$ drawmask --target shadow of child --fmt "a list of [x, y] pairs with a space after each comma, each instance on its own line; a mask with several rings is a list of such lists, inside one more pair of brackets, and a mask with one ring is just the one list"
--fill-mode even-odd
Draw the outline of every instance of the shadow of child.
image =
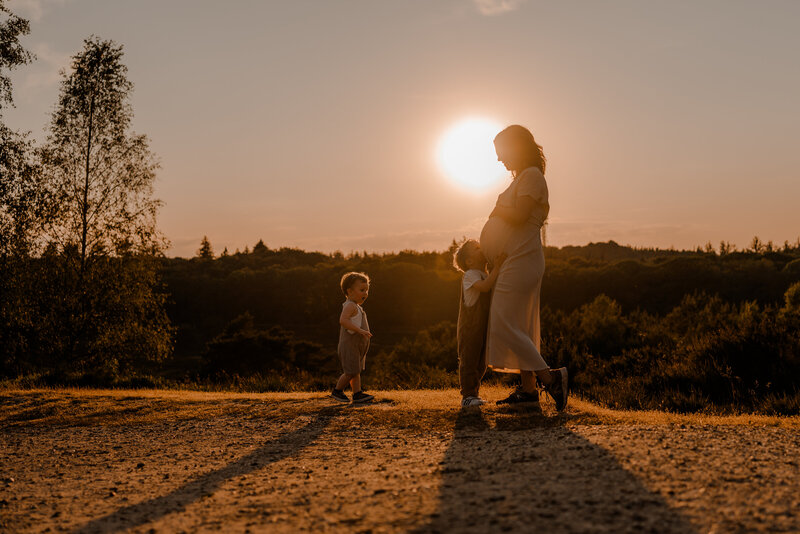
[[75, 533], [115, 532], [140, 526], [157, 520], [171, 513], [183, 511], [191, 504], [212, 493], [225, 483], [234, 478], [258, 470], [270, 464], [296, 454], [316, 441], [336, 414], [340, 413], [339, 407], [322, 407], [306, 425], [282, 435], [263, 444], [250, 453], [227, 465], [196, 478], [167, 494], [124, 507], [102, 517], [93, 520], [75, 529]]

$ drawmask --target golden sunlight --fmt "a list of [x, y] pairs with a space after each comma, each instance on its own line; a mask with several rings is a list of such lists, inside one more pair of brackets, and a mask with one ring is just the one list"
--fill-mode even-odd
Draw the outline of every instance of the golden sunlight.
[[455, 123], [441, 136], [436, 152], [437, 161], [441, 170], [453, 182], [461, 187], [474, 191], [483, 191], [495, 185], [507, 172], [497, 159], [493, 144], [494, 136], [503, 128], [498, 122], [483, 118], [468, 118]]

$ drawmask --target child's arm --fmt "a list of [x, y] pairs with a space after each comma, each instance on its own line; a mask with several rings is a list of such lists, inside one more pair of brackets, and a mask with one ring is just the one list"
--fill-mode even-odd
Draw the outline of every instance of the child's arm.
[[472, 284], [472, 286], [481, 292], [487, 292], [491, 290], [499, 274], [500, 268], [508, 256], [505, 254], [501, 254], [496, 260], [488, 276], [485, 280], [479, 280]]
[[352, 302], [348, 301], [343, 308], [339, 321], [341, 326], [347, 329], [370, 338], [372, 337], [372, 334], [368, 331], [361, 328], [350, 320], [357, 312], [356, 304]]

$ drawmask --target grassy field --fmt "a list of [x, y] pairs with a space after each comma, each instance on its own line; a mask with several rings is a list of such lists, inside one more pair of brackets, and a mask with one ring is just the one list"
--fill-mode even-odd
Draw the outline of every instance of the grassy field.
[[[283, 420], [314, 412], [318, 407], [315, 401], [327, 398], [327, 392], [302, 392], [232, 393], [166, 390], [46, 389], [0, 389], [0, 424], [12, 426], [43, 425], [111, 425], [152, 423], [157, 421], [203, 419], [222, 416], [253, 419], [268, 417]], [[685, 414], [654, 411], [629, 411], [608, 409], [573, 396], [565, 413], [557, 415], [549, 399], [542, 394], [543, 421], [566, 426], [588, 424], [756, 425], [800, 428], [800, 416], [770, 416], [750, 414], [729, 415]], [[358, 406], [349, 407], [351, 419], [362, 424], [380, 424], [403, 428], [424, 427], [444, 431], [451, 430], [458, 416], [459, 395], [457, 390], [402, 390], [374, 391], [377, 401], [365, 410]], [[488, 401], [495, 401], [508, 394], [508, 388], [492, 386], [483, 388], [482, 394]], [[516, 414], [524, 421], [539, 414]]]

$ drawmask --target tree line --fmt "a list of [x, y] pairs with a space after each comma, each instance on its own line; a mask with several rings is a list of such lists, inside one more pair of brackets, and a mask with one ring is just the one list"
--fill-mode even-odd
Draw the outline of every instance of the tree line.
[[[452, 268], [453, 243], [448, 251], [430, 252], [325, 254], [288, 248], [270, 249], [260, 240], [251, 251], [215, 256], [207, 239], [194, 258], [164, 258], [160, 272], [170, 295], [168, 313], [178, 331], [175, 349], [179, 355], [203, 352], [206, 343], [240, 314], [250, 313], [256, 326], [265, 328], [277, 325], [296, 332], [300, 337], [331, 346], [337, 344], [337, 320], [343, 298], [337, 284], [340, 276], [350, 270], [364, 271], [373, 279], [366, 305], [375, 334], [373, 343], [391, 345], [437, 323], [457, 320], [460, 275]], [[555, 311], [572, 311], [602, 295], [614, 299], [626, 311], [640, 310], [659, 315], [671, 311], [688, 294], [705, 292], [735, 303], [750, 301], [766, 304], [780, 302], [789, 286], [800, 279], [800, 244], [788, 244], [778, 252], [746, 250], [720, 254], [716, 252], [639, 249], [619, 245], [614, 242], [545, 249], [546, 267], [542, 290], [542, 304]]]
[[[542, 290], [543, 351], [551, 363], [570, 367], [576, 391], [606, 404], [625, 407], [685, 410], [746, 408], [791, 413], [800, 408], [797, 386], [800, 324], [796, 310], [800, 284], [800, 243], [737, 250], [724, 243], [719, 250], [704, 247], [691, 251], [643, 249], [621, 246], [613, 242], [545, 249], [546, 267]], [[215, 255], [211, 244], [205, 237], [195, 257], [164, 259], [161, 273], [171, 296], [167, 308], [177, 332], [172, 372], [202, 379], [212, 378], [247, 389], [327, 388], [336, 371], [337, 320], [343, 298], [337, 284], [342, 272], [362, 270], [373, 279], [366, 307], [374, 334], [364, 380], [371, 387], [447, 387], [456, 385], [455, 321], [457, 317], [460, 275], [452, 268], [452, 251], [428, 252], [325, 254], [288, 248], [270, 249], [261, 240], [251, 250]]]

